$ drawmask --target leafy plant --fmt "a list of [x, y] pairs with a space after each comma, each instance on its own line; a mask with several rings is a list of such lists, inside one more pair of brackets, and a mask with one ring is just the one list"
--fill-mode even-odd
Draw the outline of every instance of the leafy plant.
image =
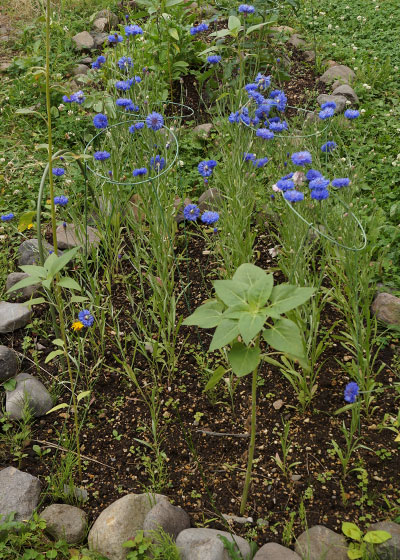
[[373, 545], [385, 543], [384, 542], [391, 538], [391, 534], [386, 531], [379, 530], [375, 531], [368, 531], [363, 535], [362, 531], [354, 523], [346, 522], [342, 522], [342, 530], [343, 534], [355, 542], [350, 543], [347, 553], [350, 560], [355, 560], [359, 558], [370, 558], [373, 550]]

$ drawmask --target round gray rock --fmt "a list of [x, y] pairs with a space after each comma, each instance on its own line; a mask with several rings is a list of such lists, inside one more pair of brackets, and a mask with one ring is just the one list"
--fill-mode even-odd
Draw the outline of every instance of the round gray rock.
[[374, 300], [372, 304], [371, 310], [376, 316], [378, 320], [388, 324], [400, 325], [400, 298], [397, 297], [389, 293], [383, 292], [377, 295]]
[[104, 9], [100, 11], [94, 16], [94, 21], [98, 20], [99, 19], [106, 19], [106, 22], [107, 20], [109, 26], [107, 30], [111, 30], [113, 28], [117, 26], [119, 21], [117, 15], [107, 9]]
[[[85, 234], [76, 228], [74, 224], [66, 224], [66, 227], [62, 224], [56, 229], [57, 239], [57, 243], [60, 249], [70, 249], [74, 247], [85, 245]], [[90, 249], [99, 245], [100, 241], [100, 236], [97, 230], [89, 226], [87, 227], [88, 247]]]
[[[13, 300], [20, 299], [25, 301], [29, 299], [37, 292], [40, 287], [39, 283], [29, 286], [27, 286], [9, 294], [9, 298]], [[7, 291], [13, 287], [16, 284], [22, 280], [29, 277], [29, 274], [21, 272], [13, 272], [8, 275], [6, 282], [6, 289]]]
[[85, 31], [79, 33], [72, 37], [72, 40], [75, 44], [76, 49], [81, 50], [89, 50], [93, 48], [94, 48], [94, 41], [92, 37], [89, 32]]
[[29, 519], [38, 505], [41, 487], [39, 479], [27, 473], [21, 471], [13, 467], [8, 467], [0, 470], [0, 516], [6, 516], [15, 511], [15, 520], [20, 521]]
[[347, 553], [347, 546], [346, 539], [341, 535], [321, 525], [317, 525], [302, 533], [298, 538], [295, 545], [295, 552], [303, 558], [310, 560], [348, 560]]
[[374, 546], [374, 553], [379, 560], [400, 560], [400, 525], [393, 522], [388, 521], [384, 522], [380, 522], [370, 525], [368, 531], [387, 531], [392, 537], [384, 543]]
[[103, 511], [97, 519], [89, 532], [88, 541], [90, 549], [104, 555], [110, 560], [125, 560], [128, 550], [121, 545], [129, 539], [134, 539], [137, 531], [142, 530], [147, 515], [155, 505], [162, 501], [169, 502], [165, 496], [157, 494], [151, 496], [144, 494], [137, 495], [133, 494], [129, 494], [114, 502]]
[[16, 352], [8, 347], [1, 345], [0, 348], [0, 383], [3, 383], [18, 374], [19, 364]]
[[250, 546], [246, 540], [237, 536], [232, 537], [230, 533], [213, 529], [205, 528], [191, 528], [183, 531], [177, 536], [176, 544], [180, 551], [181, 555], [181, 560], [230, 560], [230, 557], [218, 535], [224, 536], [231, 542], [235, 542], [239, 549], [244, 559], [250, 556]]
[[14, 390], [10, 391], [6, 391], [6, 410], [12, 419], [18, 420], [23, 418], [23, 413], [25, 402], [27, 402], [32, 413], [36, 418], [44, 415], [52, 408], [53, 404], [51, 396], [43, 384], [36, 378], [26, 373], [20, 373], [15, 377], [17, 384]]
[[332, 95], [322, 94], [317, 97], [317, 101], [321, 106], [323, 103], [330, 102], [335, 102], [336, 106], [335, 113], [337, 114], [341, 113], [345, 110], [346, 106], [346, 101], [347, 101], [345, 97], [340, 95]]
[[204, 123], [197, 126], [193, 129], [193, 133], [201, 137], [208, 137], [213, 127], [213, 123]]
[[73, 68], [72, 73], [74, 76], [85, 75], [88, 73], [89, 69], [89, 67], [84, 64], [78, 64]]
[[276, 543], [267, 543], [261, 547], [255, 555], [253, 560], [301, 560], [301, 557], [293, 551]]
[[190, 520], [188, 515], [182, 508], [173, 506], [169, 501], [160, 501], [151, 509], [144, 520], [143, 529], [150, 538], [157, 540], [155, 533], [160, 529], [171, 536], [175, 540], [180, 532], [190, 527]]
[[301, 48], [306, 46], [307, 44], [305, 40], [301, 38], [302, 37], [298, 34], [294, 34], [289, 38], [288, 43], [289, 44], [296, 48]]
[[349, 83], [355, 78], [355, 74], [353, 70], [346, 66], [338, 64], [338, 65], [333, 66], [328, 69], [324, 73], [318, 80], [326, 84], [329, 84], [337, 80], [341, 80], [342, 82]]
[[28, 308], [28, 307], [18, 303], [12, 303], [1, 301], [0, 304], [0, 333], [4, 333], [13, 332], [18, 329], [23, 327], [29, 323], [32, 315], [32, 313]]
[[344, 97], [353, 103], [358, 103], [359, 99], [357, 95], [352, 87], [346, 84], [342, 84], [344, 85], [340, 85], [334, 89], [332, 95], [339, 95]]
[[109, 22], [107, 18], [97, 18], [93, 23], [93, 28], [95, 32], [99, 32], [100, 33], [105, 32], [105, 31], [110, 29]]
[[[19, 247], [18, 250], [19, 259], [18, 257], [18, 265], [20, 266], [24, 265], [39, 264], [39, 257], [38, 240], [36, 239], [25, 240]], [[54, 247], [45, 241], [43, 239], [44, 257], [47, 258], [50, 253], [50, 251], [54, 252]]]
[[40, 517], [46, 521], [46, 532], [56, 540], [63, 539], [70, 544], [75, 544], [81, 542], [85, 536], [87, 525], [87, 516], [85, 512], [77, 507], [66, 504], [53, 504], [44, 509], [40, 516]]
[[106, 33], [97, 33], [95, 32], [91, 34], [94, 42], [94, 48], [97, 49], [101, 47], [103, 47], [102, 46], [108, 38], [108, 34]]

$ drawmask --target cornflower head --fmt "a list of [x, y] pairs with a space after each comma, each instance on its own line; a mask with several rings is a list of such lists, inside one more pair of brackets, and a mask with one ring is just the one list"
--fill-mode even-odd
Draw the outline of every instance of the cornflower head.
[[243, 156], [243, 160], [246, 161], [250, 161], [254, 162], [256, 159], [256, 154], [254, 153], [250, 153], [244, 152]]
[[327, 199], [329, 196], [329, 191], [326, 189], [322, 189], [316, 188], [311, 190], [311, 198], [312, 198], [319, 201]]
[[311, 181], [317, 178], [322, 177], [322, 174], [318, 171], [314, 169], [309, 169], [306, 174], [306, 179], [309, 181]]
[[222, 57], [219, 55], [212, 55], [207, 57], [207, 62], [212, 65], [216, 65], [217, 64], [221, 61]]
[[79, 312], [78, 317], [79, 321], [86, 327], [90, 327], [92, 326], [94, 322], [94, 318], [90, 311], [86, 309], [83, 309], [83, 310]]
[[96, 129], [103, 129], [108, 127], [108, 120], [106, 115], [99, 113], [93, 119], [93, 123]]
[[330, 182], [330, 180], [325, 178], [326, 177], [321, 176], [314, 179], [310, 181], [308, 186], [311, 190], [318, 189], [326, 189]]
[[208, 177], [212, 175], [213, 169], [217, 166], [217, 162], [214, 160], [205, 160], [207, 161], [203, 161], [198, 164], [198, 170], [201, 176], [206, 177]]
[[97, 58], [97, 62], [100, 64], [104, 64], [106, 61], [106, 57], [103, 55], [99, 55]]
[[123, 42], [123, 37], [120, 35], [116, 33], [109, 35], [108, 38], [109, 43], [118, 43]]
[[245, 4], [241, 4], [238, 9], [238, 12], [244, 14], [242, 15], [246, 16], [255, 12], [255, 10], [254, 6]]
[[320, 120], [325, 120], [334, 116], [335, 112], [334, 108], [328, 107], [320, 111], [318, 115]]
[[310, 165], [312, 162], [312, 158], [311, 154], [307, 151], [302, 151], [300, 152], [296, 152], [292, 154], [291, 159], [294, 165], [303, 166]]
[[246, 85], [245, 84], [244, 88], [246, 91], [248, 93], [252, 92], [257, 91], [258, 85], [255, 83], [251, 83]]
[[331, 183], [333, 187], [337, 188], [341, 188], [346, 187], [350, 185], [350, 179], [348, 178], [334, 178]]
[[284, 198], [288, 201], [293, 203], [298, 202], [304, 200], [304, 195], [302, 192], [295, 190], [289, 190], [284, 192]]
[[115, 88], [120, 91], [126, 91], [131, 88], [132, 83], [128, 80], [126, 81], [117, 81], [115, 84]]
[[165, 158], [160, 156], [161, 155], [155, 155], [157, 156], [151, 158], [150, 161], [150, 168], [156, 169], [160, 171], [165, 167]]
[[142, 176], [146, 175], [148, 171], [146, 167], [142, 167], [144, 168], [138, 168], [133, 170], [132, 174], [134, 177], [138, 176]]
[[125, 108], [131, 105], [132, 104], [132, 100], [128, 98], [120, 98], [116, 100], [116, 104], [117, 106]]
[[125, 27], [125, 33], [127, 37], [132, 36], [138, 35], [142, 35], [143, 34], [143, 30], [140, 26], [136, 25], [128, 25], [126, 26]]
[[162, 115], [156, 112], [151, 112], [146, 118], [146, 124], [148, 128], [154, 130], [152, 131], [157, 131], [162, 128], [164, 124], [164, 120]]
[[360, 112], [358, 110], [348, 109], [344, 112], [344, 115], [347, 119], [352, 120], [357, 118], [360, 116]]
[[7, 214], [1, 215], [0, 219], [2, 222], [6, 222], [10, 221], [14, 218], [14, 214], [13, 213], [9, 213]]
[[202, 23], [197, 26], [191, 27], [190, 29], [190, 33], [193, 37], [194, 36], [200, 33], [208, 30], [208, 24], [204, 23]]
[[219, 213], [214, 211], [206, 211], [202, 214], [201, 219], [201, 221], [206, 224], [209, 225], [215, 224], [219, 219]]
[[253, 164], [256, 168], [260, 168], [265, 166], [268, 162], [268, 157], [263, 157], [265, 158], [260, 158], [254, 161], [253, 160]]
[[322, 111], [323, 110], [329, 108], [336, 110], [337, 106], [335, 102], [333, 101], [326, 101], [328, 102], [324, 102], [321, 106]]
[[354, 403], [356, 400], [359, 393], [359, 387], [357, 383], [355, 382], [351, 382], [346, 385], [344, 392], [344, 400], [349, 403]]
[[268, 129], [266, 128], [261, 128], [257, 130], [256, 135], [256, 136], [266, 140], [270, 140], [274, 138], [274, 133]]
[[52, 170], [52, 174], [57, 177], [63, 176], [65, 173], [65, 169], [61, 168], [53, 168]]
[[[258, 106], [266, 104], [267, 105], [269, 105], [269, 100], [266, 99], [260, 92], [251, 90], [248, 93], [249, 98], [253, 99], [256, 103]], [[274, 102], [273, 104], [270, 105], [274, 105]]]
[[124, 56], [120, 58], [117, 63], [118, 67], [122, 70], [128, 70], [128, 69], [133, 67], [134, 65], [131, 57]]
[[190, 205], [185, 206], [183, 213], [185, 219], [189, 221], [196, 221], [200, 214], [200, 210], [197, 205], [193, 204], [188, 204]]
[[288, 125], [287, 125], [286, 121], [282, 122], [270, 122], [269, 125], [269, 129], [274, 132], [278, 132], [278, 133], [288, 129]]
[[62, 195], [54, 198], [54, 204], [57, 205], [64, 207], [68, 204], [68, 197]]
[[337, 146], [337, 144], [333, 141], [328, 141], [321, 146], [321, 151], [324, 153], [331, 153]]
[[295, 185], [293, 181], [289, 179], [285, 178], [282, 178], [276, 182], [278, 183], [276, 184], [279, 190], [283, 192], [290, 190], [294, 190], [295, 189]]
[[85, 97], [83, 91], [79, 91], [72, 94], [71, 95], [69, 99], [65, 94], [62, 99], [64, 103], [76, 103], [80, 105], [85, 101]]
[[125, 111], [134, 112], [138, 112], [139, 110], [139, 106], [134, 104], [133, 102], [131, 103], [125, 107]]
[[286, 108], [287, 98], [283, 90], [275, 90], [270, 93], [270, 98], [274, 100], [278, 111], [280, 112], [284, 112], [285, 108]]
[[256, 110], [255, 111], [255, 116], [260, 119], [265, 118], [267, 118], [270, 112], [271, 108], [275, 105], [274, 101], [269, 100], [265, 100], [265, 102], [258, 106]]
[[106, 151], [96, 151], [94, 154], [94, 159], [100, 161], [104, 161], [110, 158], [110, 153]]
[[258, 73], [255, 79], [255, 83], [260, 91], [266, 90], [270, 86], [271, 82], [271, 76], [266, 76], [260, 73]]

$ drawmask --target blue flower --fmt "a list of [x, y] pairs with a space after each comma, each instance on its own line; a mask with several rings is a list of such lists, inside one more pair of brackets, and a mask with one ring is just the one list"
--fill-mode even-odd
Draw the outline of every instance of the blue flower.
[[274, 102], [270, 100], [266, 100], [266, 102], [259, 105], [257, 109], [255, 111], [255, 116], [260, 119], [268, 117], [269, 113], [271, 109], [275, 104]]
[[289, 190], [285, 192], [284, 193], [284, 198], [290, 202], [298, 202], [304, 200], [304, 195], [302, 192], [295, 190]]
[[255, 79], [255, 83], [260, 91], [262, 91], [266, 89], [270, 86], [271, 82], [271, 76], [266, 76], [260, 73], [258, 73]]
[[311, 198], [315, 199], [316, 200], [323, 200], [329, 197], [329, 191], [326, 189], [313, 189], [311, 192]]
[[292, 154], [291, 159], [293, 163], [294, 164], [300, 166], [310, 165], [312, 162], [312, 158], [311, 154], [307, 151], [300, 151], [302, 152], [297, 152]]
[[161, 171], [165, 166], [165, 158], [160, 156], [161, 155], [155, 155], [157, 156], [151, 158], [150, 161], [150, 167]]
[[92, 61], [91, 68], [94, 69], [99, 69], [101, 65], [96, 61], [94, 61], [93, 63]]
[[94, 154], [94, 159], [99, 161], [103, 161], [109, 159], [110, 157], [110, 153], [106, 151], [96, 151]]
[[99, 129], [107, 128], [108, 126], [108, 120], [106, 115], [99, 113], [93, 119], [93, 123], [96, 128]]
[[219, 213], [214, 211], [206, 211], [202, 214], [201, 219], [201, 221], [206, 224], [209, 225], [215, 224], [219, 219]]
[[289, 190], [293, 190], [295, 189], [295, 185], [293, 181], [289, 179], [283, 178], [281, 178], [277, 183], [277, 187], [282, 191], [284, 192]]
[[126, 36], [130, 36], [141, 35], [143, 34], [143, 29], [137, 25], [127, 25], [129, 26], [125, 26], [125, 32]]
[[14, 218], [14, 214], [12, 213], [8, 213], [10, 214], [1, 215], [0, 219], [2, 220], [0, 221], [6, 222], [12, 220]]
[[258, 86], [254, 83], [251, 83], [246, 85], [245, 84], [244, 88], [248, 93], [256, 91]]
[[359, 393], [359, 387], [357, 383], [355, 382], [351, 382], [346, 385], [344, 392], [344, 400], [349, 403], [354, 403]]
[[258, 129], [256, 133], [256, 136], [264, 139], [269, 140], [274, 138], [274, 133], [268, 129], [264, 128], [260, 128], [262, 129]]
[[275, 90], [270, 93], [270, 98], [274, 99], [276, 106], [278, 111], [282, 112], [286, 109], [287, 98], [285, 94], [282, 90]]
[[283, 177], [282, 178], [283, 180], [292, 179], [293, 175], [294, 177], [294, 172], [290, 172], [290, 173]]
[[254, 162], [256, 158], [256, 154], [252, 153], [250, 153], [244, 152], [243, 156], [243, 160], [246, 161], [250, 161]]
[[204, 23], [202, 23], [197, 26], [190, 28], [190, 34], [193, 36], [200, 33], [205, 31], [208, 30], [208, 24]]
[[318, 115], [321, 120], [325, 120], [334, 116], [335, 110], [332, 108], [328, 107], [328, 108], [321, 110]]
[[85, 101], [85, 97], [83, 91], [78, 91], [78, 92], [71, 94], [70, 98], [67, 97], [69, 96], [64, 95], [62, 99], [64, 103], [74, 103], [74, 102], [80, 105]]
[[217, 166], [217, 162], [214, 160], [209, 160], [207, 161], [203, 161], [198, 164], [198, 170], [200, 174], [204, 177], [208, 177], [212, 175], [213, 169]]
[[122, 91], [126, 91], [130, 88], [132, 84], [128, 80], [126, 81], [117, 81], [115, 84], [115, 88], [118, 90]]
[[333, 187], [340, 188], [346, 187], [349, 186], [350, 182], [350, 179], [348, 178], [334, 178], [331, 183]]
[[123, 42], [123, 37], [120, 35], [116, 33], [108, 36], [108, 41], [111, 43], [118, 43]]
[[53, 168], [52, 170], [52, 174], [55, 176], [59, 177], [64, 175], [65, 173], [65, 169], [61, 168]]
[[267, 164], [269, 160], [268, 161], [268, 157], [263, 157], [265, 158], [260, 158], [253, 162], [253, 164], [255, 167], [260, 168]]
[[140, 168], [134, 169], [132, 173], [134, 177], [138, 176], [142, 176], [146, 175], [148, 171], [147, 168], [143, 167], [144, 168]]
[[140, 130], [144, 128], [144, 122], [139, 122], [134, 125], [136, 130]]
[[331, 153], [337, 146], [337, 144], [333, 141], [328, 141], [321, 146], [321, 151], [325, 153]]
[[152, 131], [156, 131], [162, 128], [164, 124], [164, 120], [162, 115], [156, 112], [151, 112], [146, 118], [146, 124], [148, 128], [154, 130]]
[[97, 57], [97, 62], [100, 64], [104, 64], [106, 61], [106, 57], [102, 55], [101, 55]]
[[330, 180], [325, 178], [326, 177], [321, 176], [314, 179], [310, 181], [308, 186], [311, 190], [316, 189], [326, 189], [330, 182]]
[[81, 311], [80, 311], [78, 315], [79, 321], [86, 327], [90, 327], [92, 326], [94, 322], [94, 318], [90, 311], [86, 309], [85, 309]]
[[253, 14], [255, 11], [255, 10], [254, 6], [245, 4], [243, 4], [239, 6], [238, 11], [239, 13], [243, 13], [245, 15], [249, 14]]
[[314, 169], [309, 169], [306, 174], [306, 179], [309, 181], [311, 181], [317, 178], [322, 177], [322, 174], [318, 171]]
[[127, 107], [131, 105], [132, 104], [132, 100], [128, 98], [120, 98], [116, 100], [116, 105], [120, 107]]
[[281, 132], [288, 129], [288, 125], [287, 125], [286, 121], [282, 122], [270, 122], [269, 127], [270, 130], [274, 132]]
[[321, 105], [321, 109], [323, 110], [329, 108], [334, 109], [334, 111], [337, 107], [336, 103], [333, 101], [327, 101]]
[[348, 109], [344, 112], [344, 116], [348, 119], [352, 120], [358, 118], [360, 114], [358, 110]]
[[129, 67], [133, 67], [133, 62], [131, 57], [124, 56], [120, 58], [117, 63], [119, 67], [121, 70], [131, 68]]
[[134, 104], [135, 103], [131, 103], [125, 107], [125, 111], [136, 112], [140, 111], [139, 110], [139, 106]]
[[188, 204], [190, 205], [185, 206], [183, 213], [184, 214], [184, 218], [189, 221], [196, 221], [200, 214], [200, 210], [197, 205], [193, 204]]
[[221, 61], [222, 57], [218, 55], [212, 55], [207, 57], [207, 62], [212, 65], [218, 64]]
[[64, 207], [68, 204], [68, 197], [62, 195], [54, 198], [54, 204], [57, 205]]
[[257, 104], [259, 106], [265, 104], [271, 106], [272, 106], [275, 104], [273, 103], [270, 105], [268, 100], [262, 95], [257, 91], [249, 91], [248, 94], [249, 98], [253, 99]]

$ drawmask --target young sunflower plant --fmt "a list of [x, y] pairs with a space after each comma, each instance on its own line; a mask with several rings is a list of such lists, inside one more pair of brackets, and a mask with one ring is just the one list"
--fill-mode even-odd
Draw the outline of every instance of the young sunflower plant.
[[[254, 456], [256, 428], [256, 398], [259, 364], [263, 360], [279, 367], [280, 363], [270, 357], [272, 353], [282, 353], [301, 363], [302, 367], [307, 367], [305, 347], [302, 335], [298, 327], [294, 322], [283, 315], [306, 302], [314, 292], [314, 288], [296, 286], [288, 284], [274, 285], [273, 275], [252, 264], [247, 263], [240, 265], [230, 280], [217, 280], [213, 283], [216, 295], [215, 299], [209, 300], [196, 309], [194, 313], [184, 320], [183, 325], [193, 325], [203, 328], [216, 328], [209, 349], [210, 353], [228, 346], [227, 354], [230, 367], [237, 377], [242, 377], [252, 373], [251, 430], [248, 454], [248, 462], [240, 509], [240, 515], [245, 512]], [[207, 389], [215, 386], [226, 372], [222, 368], [218, 368], [208, 384]], [[275, 352], [263, 352], [261, 346], [262, 341]]]

